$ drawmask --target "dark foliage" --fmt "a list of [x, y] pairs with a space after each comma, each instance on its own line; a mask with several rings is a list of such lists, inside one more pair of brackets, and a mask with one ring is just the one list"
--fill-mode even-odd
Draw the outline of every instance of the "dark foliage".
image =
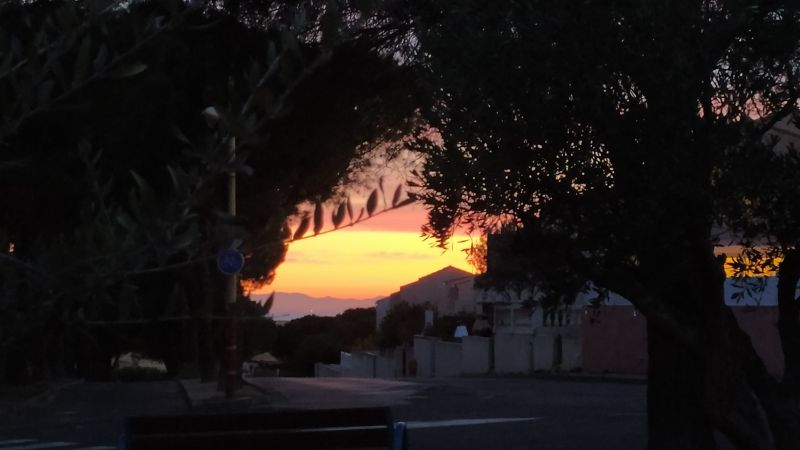
[[[423, 176], [430, 210], [428, 234], [445, 240], [459, 224], [494, 230], [507, 223], [523, 228], [524, 238], [518, 248], [535, 258], [545, 253], [544, 263], [569, 268], [576, 276], [626, 296], [647, 318], [649, 346], [648, 422], [650, 449], [715, 448], [714, 430], [721, 431], [740, 448], [797, 449], [800, 426], [799, 390], [770, 376], [723, 301], [724, 259], [713, 253], [720, 228], [729, 226], [721, 210], [740, 199], [774, 207], [783, 215], [782, 200], [794, 198], [791, 188], [784, 196], [756, 186], [754, 195], [731, 197], [737, 191], [719, 189], [744, 148], [757, 148], [767, 130], [797, 109], [800, 75], [800, 12], [795, 1], [706, 1], [681, 4], [642, 1], [582, 2], [461, 2], [457, 8], [438, 1], [420, 2], [414, 13], [420, 43], [416, 57], [431, 98], [423, 113], [442, 138], [419, 143], [427, 158]], [[753, 164], [747, 175], [768, 185], [774, 171]], [[784, 225], [780, 217], [769, 232], [777, 234]], [[783, 172], [794, 187], [799, 174]]]
[[[242, 278], [254, 285], [270, 282], [287, 249], [286, 223], [301, 202], [326, 200], [350, 180], [352, 171], [369, 164], [365, 158], [377, 144], [395, 140], [409, 129], [414, 114], [413, 90], [404, 70], [367, 40], [372, 36], [312, 39], [318, 18], [298, 22], [304, 11], [286, 3], [287, 15], [255, 23], [230, 10], [172, 2], [134, 2], [130, 5], [88, 0], [84, 2], [6, 2], [0, 5], [0, 153], [0, 368], [41, 367], [17, 378], [47, 376], [78, 365], [81, 376], [109, 378], [111, 356], [132, 347], [164, 359], [173, 374], [185, 363], [202, 365], [206, 375], [212, 374], [221, 318], [230, 313], [222, 303], [223, 278], [212, 263], [217, 251], [239, 241], [246, 260]], [[230, 172], [237, 173], [237, 217], [227, 215], [226, 181]], [[235, 139], [236, 159], [228, 153]]]
[[282, 374], [301, 376], [313, 376], [314, 364], [318, 362], [329, 364], [338, 363], [342, 351], [348, 352], [364, 345], [375, 333], [375, 308], [357, 308], [348, 310], [334, 317], [307, 316], [293, 320], [278, 328], [277, 340], [275, 346], [275, 355], [284, 361]]
[[392, 306], [389, 312], [384, 318], [379, 327], [378, 344], [381, 348], [394, 348], [399, 346], [411, 344], [415, 335], [419, 335], [424, 332], [425, 322], [425, 314], [426, 306], [417, 304], [410, 304], [406, 302], [400, 302]]

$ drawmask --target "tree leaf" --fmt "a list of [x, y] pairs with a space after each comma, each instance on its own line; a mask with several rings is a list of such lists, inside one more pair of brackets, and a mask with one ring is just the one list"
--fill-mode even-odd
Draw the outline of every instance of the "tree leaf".
[[398, 203], [400, 199], [400, 197], [402, 193], [402, 185], [398, 185], [393, 195], [392, 202], [392, 207], [395, 207]]
[[180, 184], [177, 173], [176, 172], [170, 165], [167, 165], [166, 168], [170, 176], [173, 186], [173, 188], [177, 191], [178, 191]]
[[378, 196], [378, 190], [376, 189], [377, 190], [373, 190], [368, 199], [367, 204], [367, 213], [370, 217], [373, 214], [377, 206]]
[[172, 249], [177, 251], [186, 249], [187, 248], [194, 244], [199, 236], [195, 232], [189, 231], [176, 237], [171, 241]]
[[281, 237], [282, 241], [287, 241], [291, 240], [292, 236], [292, 232], [290, 227], [289, 227], [288, 223], [284, 223], [281, 234]]
[[139, 190], [141, 194], [151, 195], [153, 191], [151, 187], [148, 182], [135, 171], [131, 170], [130, 172], [136, 183]]
[[417, 200], [409, 197], [397, 203], [394, 207], [397, 208], [403, 207], [410, 204], [414, 203]]
[[107, 77], [116, 79], [132, 77], [145, 71], [148, 67], [146, 64], [139, 62], [112, 70], [108, 72]]
[[292, 240], [296, 240], [302, 238], [308, 230], [310, 225], [310, 218], [307, 214], [306, 216], [304, 216], [294, 234]]
[[93, 62], [93, 68], [95, 73], [99, 72], [105, 68], [108, 57], [108, 49], [106, 44], [102, 44]]
[[332, 215], [332, 221], [335, 228], [339, 227], [343, 221], [347, 210], [346, 206], [346, 202], [341, 202], [335, 212]]
[[75, 86], [86, 78], [88, 73], [91, 48], [91, 36], [87, 35], [83, 39], [80, 45], [75, 63], [73, 75], [73, 86]]
[[45, 105], [50, 99], [55, 82], [54, 80], [46, 80], [39, 86], [38, 91], [38, 105], [41, 106]]
[[191, 143], [184, 133], [177, 126], [173, 124], [171, 127], [171, 131], [174, 137], [180, 141], [188, 145], [191, 145]]
[[346, 200], [346, 203], [347, 213], [352, 224], [353, 218], [353, 212], [351, 200], [349, 196], [348, 196]]
[[12, 35], [10, 41], [11, 45], [11, 54], [15, 55], [18, 57], [22, 57], [22, 45], [20, 40], [16, 35]]
[[132, 218], [125, 212], [120, 210], [115, 215], [115, 219], [118, 224], [128, 231], [132, 231], [136, 229], [136, 224]]
[[273, 305], [274, 301], [275, 292], [273, 291], [265, 301], [263, 304], [262, 309], [263, 314], [265, 315], [269, 313]]
[[323, 226], [324, 222], [324, 218], [323, 216], [324, 212], [324, 208], [322, 203], [318, 199], [315, 204], [314, 217], [314, 235], [319, 234]]

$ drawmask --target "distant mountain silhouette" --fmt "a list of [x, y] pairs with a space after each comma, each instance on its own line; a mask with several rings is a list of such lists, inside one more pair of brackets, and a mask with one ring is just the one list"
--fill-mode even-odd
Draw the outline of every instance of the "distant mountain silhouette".
[[[377, 297], [370, 299], [345, 299], [327, 296], [325, 297], [314, 297], [300, 293], [296, 293], [276, 292], [274, 302], [269, 315], [275, 319], [281, 321], [290, 320], [312, 314], [320, 316], [333, 316], [339, 314], [348, 309], [355, 308], [369, 308], [375, 306], [375, 301], [383, 297]], [[258, 300], [266, 299], [269, 295], [253, 295], [252, 298]]]

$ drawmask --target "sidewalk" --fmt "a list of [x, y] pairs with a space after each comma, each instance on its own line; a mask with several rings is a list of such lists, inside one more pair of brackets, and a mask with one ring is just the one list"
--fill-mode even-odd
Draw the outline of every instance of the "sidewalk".
[[0, 416], [11, 416], [20, 414], [27, 409], [38, 405], [45, 404], [53, 400], [61, 389], [70, 387], [81, 382], [77, 380], [63, 380], [56, 382], [42, 383], [20, 386], [0, 386]]
[[95, 446], [111, 446], [115, 444], [124, 426], [125, 418], [133, 416], [184, 414], [188, 409], [182, 389], [179, 384], [173, 381], [129, 382], [72, 382], [54, 385], [27, 401], [14, 404], [18, 406], [0, 418], [0, 435], [7, 439], [33, 439], [44, 442], [67, 442], [86, 443], [84, 447]]
[[182, 379], [180, 383], [187, 403], [192, 410], [206, 412], [213, 412], [234, 411], [241, 412], [268, 409], [280, 398], [280, 394], [251, 384], [246, 380], [239, 386], [233, 399], [227, 399], [224, 391], [219, 390], [219, 386], [216, 381], [208, 382], [202, 382], [198, 379]]
[[563, 373], [559, 372], [543, 372], [539, 373], [534, 373], [531, 377], [537, 379], [545, 379], [571, 381], [590, 382], [603, 382], [616, 383], [639, 384], [647, 384], [647, 375], [642, 375], [607, 373], [592, 373], [570, 372]]

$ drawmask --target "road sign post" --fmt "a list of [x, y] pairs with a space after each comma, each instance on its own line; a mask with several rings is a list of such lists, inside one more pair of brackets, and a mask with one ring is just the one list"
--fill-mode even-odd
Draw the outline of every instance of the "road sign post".
[[[234, 397], [238, 382], [237, 339], [237, 334], [235, 314], [235, 304], [238, 293], [238, 274], [244, 263], [244, 257], [238, 250], [231, 248], [221, 252], [218, 257], [217, 262], [219, 270], [228, 275], [225, 296], [225, 307], [228, 317], [225, 322], [225, 363], [225, 388], [226, 398], [230, 399]], [[228, 213], [232, 216], [236, 216], [236, 174], [232, 169], [228, 175]], [[229, 144], [229, 154], [231, 164], [235, 159], [235, 137], [231, 137]]]

